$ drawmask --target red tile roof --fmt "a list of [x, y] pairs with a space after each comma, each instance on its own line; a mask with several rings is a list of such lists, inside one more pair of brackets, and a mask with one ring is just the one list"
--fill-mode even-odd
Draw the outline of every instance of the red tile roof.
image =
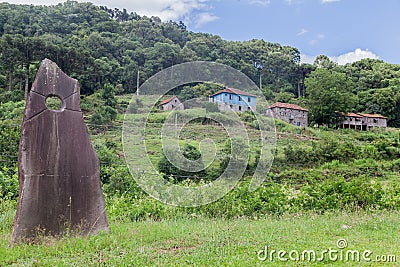
[[377, 114], [366, 114], [358, 113], [358, 115], [360, 115], [364, 117], [371, 118], [376, 118], [387, 119], [387, 117]]
[[308, 110], [302, 107], [295, 104], [293, 104], [277, 102], [272, 105], [268, 107], [269, 109], [276, 108], [283, 108], [297, 110], [304, 111], [308, 111]]
[[163, 105], [167, 104], [173, 100], [174, 99], [178, 97], [174, 96], [172, 97], [167, 99], [161, 102], [159, 105]]
[[342, 112], [338, 113], [343, 116], [350, 117], [360, 118], [364, 117], [360, 115], [359, 114], [353, 113], [350, 112], [346, 114]]
[[339, 114], [343, 115], [343, 116], [359, 118], [364, 118], [362, 117], [371, 118], [376, 118], [387, 119], [387, 117], [381, 116], [383, 115], [375, 114], [370, 114], [356, 113], [352, 113], [350, 112], [345, 115], [345, 113], [341, 112]]
[[230, 88], [226, 88], [222, 90], [221, 90], [214, 94], [210, 96], [210, 97], [223, 93], [227, 93], [239, 95], [251, 96], [256, 97], [256, 95], [252, 94], [249, 93], [241, 90]]

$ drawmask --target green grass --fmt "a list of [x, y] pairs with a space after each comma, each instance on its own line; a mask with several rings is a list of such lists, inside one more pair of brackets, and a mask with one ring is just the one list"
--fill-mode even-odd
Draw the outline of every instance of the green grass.
[[[400, 217], [398, 212], [369, 214], [365, 212], [355, 213], [338, 212], [322, 215], [307, 214], [299, 215], [287, 215], [280, 217], [269, 217], [255, 220], [243, 219], [226, 220], [222, 219], [209, 219], [202, 217], [184, 218], [156, 221], [151, 220], [131, 223], [111, 223], [111, 232], [85, 238], [64, 238], [60, 240], [52, 238], [43, 238], [41, 244], [17, 246], [9, 249], [10, 229], [0, 236], [0, 266], [311, 266], [310, 262], [290, 261], [282, 264], [277, 258], [272, 262], [259, 260], [256, 254], [267, 246], [269, 250], [299, 251], [314, 250], [317, 254], [328, 248], [338, 249], [336, 244], [339, 239], [344, 239], [349, 243], [345, 250], [373, 251], [372, 258], [378, 255], [395, 255], [400, 262], [400, 240], [398, 236], [400, 229]], [[314, 262], [315, 266], [383, 266], [378, 263], [331, 261], [327, 258], [322, 262]], [[388, 263], [387, 266], [396, 266], [396, 263]]]

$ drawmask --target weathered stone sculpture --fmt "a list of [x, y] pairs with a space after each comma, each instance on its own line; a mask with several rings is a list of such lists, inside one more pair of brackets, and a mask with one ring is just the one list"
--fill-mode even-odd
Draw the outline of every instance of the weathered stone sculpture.
[[[80, 107], [80, 89], [77, 80], [71, 78], [61, 71], [55, 63], [45, 58], [41, 64], [27, 101], [22, 128], [19, 152], [19, 197], [11, 244], [32, 240], [38, 235], [62, 235], [69, 231], [84, 235], [93, 234], [109, 229], [104, 197], [101, 188], [99, 174], [99, 160], [91, 144]], [[57, 110], [50, 110], [46, 105], [46, 98], [56, 95], [61, 101], [61, 108]]]

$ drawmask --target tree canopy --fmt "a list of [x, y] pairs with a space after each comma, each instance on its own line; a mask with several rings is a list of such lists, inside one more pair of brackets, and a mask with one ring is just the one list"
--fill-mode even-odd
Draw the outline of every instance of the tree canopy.
[[311, 114], [311, 118], [315, 123], [322, 124], [332, 124], [337, 122], [333, 119], [337, 117], [337, 112], [348, 112], [352, 110], [356, 103], [356, 97], [348, 90], [352, 87], [350, 81], [344, 73], [329, 70], [324, 68], [320, 68], [311, 73], [310, 77], [306, 79], [305, 84], [307, 88], [308, 96], [308, 104]]

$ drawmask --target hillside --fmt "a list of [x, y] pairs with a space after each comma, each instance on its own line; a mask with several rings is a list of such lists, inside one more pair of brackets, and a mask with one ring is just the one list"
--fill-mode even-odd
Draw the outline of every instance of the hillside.
[[[243, 178], [238, 187], [219, 201], [193, 210], [207, 216], [237, 217], [242, 216], [255, 216], [259, 214], [276, 214], [306, 211], [324, 212], [328, 210], [347, 209], [353, 210], [364, 209], [398, 209], [400, 205], [399, 199], [400, 189], [398, 184], [400, 164], [400, 149], [399, 132], [393, 128], [363, 132], [342, 129], [338, 130], [323, 128], [298, 128], [280, 121], [276, 121], [277, 139], [275, 158], [270, 172], [265, 175], [266, 180], [259, 190], [252, 193], [249, 189], [249, 183], [258, 161], [259, 138], [260, 132], [249, 116], [244, 113], [240, 119], [244, 121], [250, 140], [250, 159]], [[111, 199], [123, 197], [120, 201], [133, 204], [139, 199], [153, 204], [140, 206], [138, 210], [126, 209], [124, 215], [135, 220], [150, 217], [160, 217], [165, 212], [175, 208], [164, 206], [151, 198], [139, 188], [134, 178], [129, 173], [124, 157], [121, 138], [123, 114], [128, 106], [130, 96], [118, 96], [115, 108], [119, 111], [115, 120], [104, 124], [93, 123], [92, 119], [97, 109], [105, 105], [100, 93], [82, 98], [82, 106], [94, 146], [101, 161], [101, 178], [105, 192]], [[16, 161], [18, 150], [19, 131], [24, 102], [3, 106], [3, 117], [16, 116], [13, 120], [1, 120], [0, 152], [2, 164], [0, 191], [3, 197], [15, 200], [18, 195]], [[180, 136], [180, 145], [189, 144], [198, 148], [202, 140], [209, 138], [213, 140], [217, 149], [217, 158], [199, 177], [207, 182], [218, 177], [223, 169], [225, 157], [229, 157], [229, 152], [226, 148], [227, 140], [226, 133], [212, 125], [204, 124], [201, 120], [185, 125]], [[148, 148], [147, 153], [155, 167], [163, 156], [161, 142], [161, 126], [170, 112], [155, 112], [147, 121], [147, 126], [144, 133]], [[185, 175], [175, 174], [175, 182], [186, 182], [192, 180]], [[145, 119], [140, 113], [134, 121]], [[197, 112], [196, 109], [181, 112]], [[134, 153], [136, 147], [131, 147]], [[217, 116], [224, 116], [222, 112]]]

